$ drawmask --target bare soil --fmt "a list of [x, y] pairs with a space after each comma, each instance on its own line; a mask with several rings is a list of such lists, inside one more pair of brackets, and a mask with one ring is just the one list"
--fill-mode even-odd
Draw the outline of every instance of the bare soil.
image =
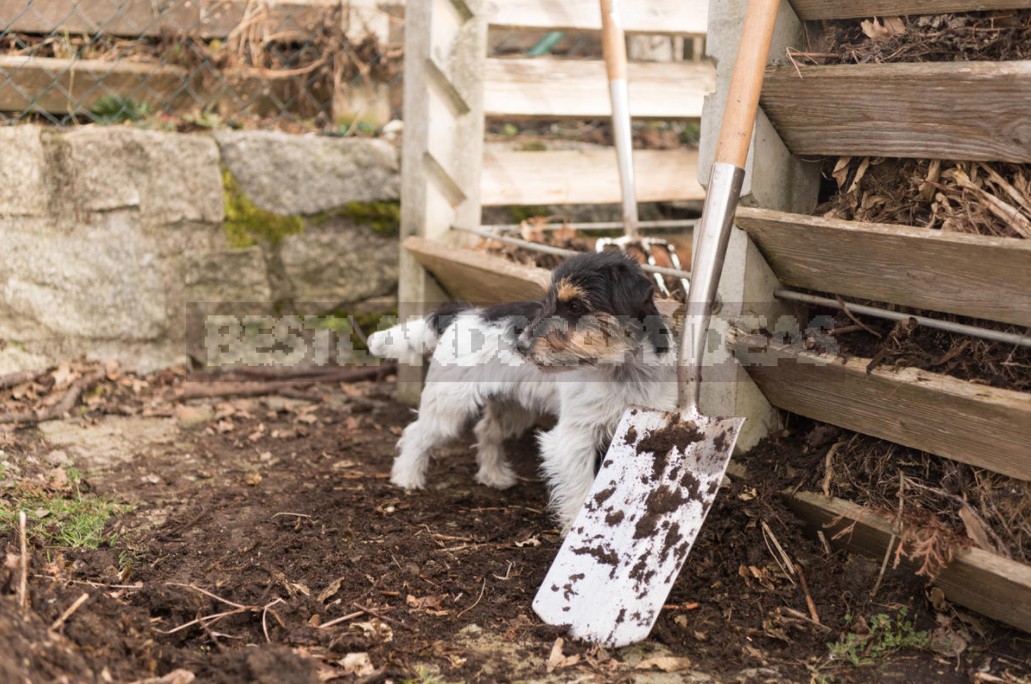
[[[3, 459], [25, 482], [39, 479], [65, 457], [83, 472], [83, 488], [135, 506], [107, 524], [108, 542], [91, 551], [32, 544], [29, 579], [30, 610], [24, 618], [16, 606], [17, 535], [3, 532], [9, 560], [0, 574], [0, 653], [0, 681], [128, 682], [184, 670], [204, 682], [430, 681], [845, 681], [966, 682], [1031, 673], [1022, 635], [948, 605], [931, 606], [924, 579], [890, 569], [873, 599], [879, 563], [825, 549], [781, 503], [785, 464], [802, 469], [809, 454], [805, 431], [768, 442], [750, 468], [750, 480], [725, 483], [649, 642], [611, 652], [574, 642], [537, 619], [529, 605], [560, 542], [537, 471], [536, 450], [529, 435], [508, 445], [522, 482], [503, 493], [476, 484], [469, 439], [443, 451], [433, 465], [427, 490], [407, 494], [388, 483], [397, 436], [412, 414], [393, 401], [390, 381], [320, 386], [307, 392], [311, 400], [275, 396], [172, 404], [161, 397], [184, 378], [172, 373], [145, 379], [105, 380], [82, 416], [0, 431]], [[935, 630], [946, 619], [970, 638], [958, 655], [928, 646], [889, 653], [859, 667], [829, 657], [829, 646], [876, 614], [894, 614], [904, 606], [917, 629]], [[764, 524], [804, 573], [816, 616], [809, 609], [804, 590], [783, 571], [769, 546]], [[47, 629], [84, 592], [90, 597], [57, 629]]]

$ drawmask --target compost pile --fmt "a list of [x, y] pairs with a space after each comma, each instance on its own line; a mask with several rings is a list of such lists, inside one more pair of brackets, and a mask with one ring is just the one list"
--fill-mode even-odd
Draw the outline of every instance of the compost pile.
[[[811, 432], [830, 434], [825, 440], [807, 438], [808, 465], [784, 474], [791, 486], [818, 491], [869, 506], [914, 530], [902, 542], [902, 554], [915, 554], [920, 573], [933, 578], [958, 547], [973, 545], [1024, 562], [1031, 560], [1031, 484], [875, 438], [819, 424]], [[993, 237], [1031, 239], [1031, 166], [1024, 164], [951, 160], [832, 157], [823, 162], [824, 188], [816, 213], [828, 218], [911, 226]], [[834, 64], [1031, 59], [1031, 10], [825, 22], [810, 44], [810, 52], [794, 56], [801, 63]], [[1031, 349], [920, 327], [911, 319], [894, 323], [850, 313], [818, 309], [814, 313], [833, 315], [840, 355], [869, 358], [868, 371], [884, 366], [917, 368], [1003, 389], [1031, 392]], [[862, 300], [865, 304], [1026, 335], [1019, 327]]]
[[1031, 59], [1031, 10], [1011, 10], [899, 17], [885, 17], [859, 21], [855, 20], [827, 21], [820, 32], [812, 37], [806, 59], [821, 64], [844, 64], [910, 62], [995, 61]]

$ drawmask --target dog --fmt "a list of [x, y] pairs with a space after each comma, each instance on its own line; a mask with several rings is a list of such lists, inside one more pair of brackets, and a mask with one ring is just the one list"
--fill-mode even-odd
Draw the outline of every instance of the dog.
[[676, 407], [676, 356], [668, 326], [654, 304], [652, 282], [635, 261], [615, 251], [572, 256], [555, 269], [545, 299], [481, 308], [450, 304], [423, 318], [369, 336], [370, 353], [409, 362], [429, 353], [431, 359], [416, 421], [404, 428], [390, 481], [406, 489], [423, 488], [431, 450], [459, 436], [472, 419], [481, 416], [475, 427], [479, 482], [500, 489], [516, 484], [516, 477], [503, 454], [503, 440], [533, 428], [545, 414], [557, 418], [554, 427], [538, 434], [544, 477], [549, 490], [550, 507], [565, 533], [578, 513], [593, 481], [598, 453], [604, 453], [626, 406], [636, 405], [668, 411]]

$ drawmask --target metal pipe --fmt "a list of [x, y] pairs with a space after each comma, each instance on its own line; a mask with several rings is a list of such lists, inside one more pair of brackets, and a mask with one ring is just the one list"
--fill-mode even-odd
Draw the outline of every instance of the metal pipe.
[[894, 321], [913, 319], [921, 326], [959, 334], [973, 336], [994, 341], [1027, 347], [1031, 347], [1031, 336], [986, 329], [981, 327], [940, 320], [923, 316], [896, 312], [876, 307], [845, 302], [844, 306], [838, 300], [799, 292], [779, 287], [774, 293], [777, 298], [828, 307], [840, 310], [846, 308], [851, 312]]
[[[624, 226], [623, 222], [594, 222], [592, 223], [566, 223], [559, 225], [548, 225], [540, 227], [541, 230], [552, 231], [563, 229], [573, 229], [581, 232], [585, 231], [600, 230], [608, 231], [615, 230], [622, 231]], [[684, 228], [694, 228], [698, 223], [700, 219], [670, 219], [666, 220], [644, 221], [638, 222], [638, 228], [642, 228], [665, 230]], [[523, 229], [523, 224], [487, 224], [482, 227], [491, 230], [506, 231], [517, 231]]]
[[[482, 228], [452, 226], [454, 229], [474, 234], [487, 239], [491, 239], [547, 254], [559, 256], [575, 256], [583, 252], [555, 247], [498, 234]], [[644, 264], [640, 265], [644, 271], [682, 279], [689, 281], [691, 273], [681, 270]], [[623, 224], [617, 224], [621, 228]]]

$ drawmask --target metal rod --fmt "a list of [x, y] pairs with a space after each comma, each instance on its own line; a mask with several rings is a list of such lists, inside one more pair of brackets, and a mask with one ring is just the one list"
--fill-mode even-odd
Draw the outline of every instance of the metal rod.
[[[481, 228], [452, 226], [454, 229], [474, 234], [487, 239], [491, 239], [547, 254], [562, 256], [573, 256], [582, 254], [582, 252], [545, 245], [503, 235]], [[643, 264], [640, 266], [644, 271], [683, 279], [689, 282], [691, 273], [681, 270]], [[620, 228], [623, 224], [618, 224]]]
[[[913, 319], [921, 326], [1026, 347], [1031, 347], [1031, 336], [1004, 332], [916, 315], [896, 312], [876, 307], [846, 302], [845, 306], [851, 312], [895, 321]], [[779, 287], [774, 293], [777, 298], [840, 309], [844, 307], [840, 302], [834, 299], [803, 293]]]
[[[558, 225], [550, 225], [542, 226], [538, 229], [549, 231], [564, 229], [572, 229], [580, 231], [602, 230], [606, 231], [617, 230], [622, 231], [624, 227], [623, 222], [593, 222], [589, 223], [565, 223]], [[644, 221], [637, 222], [640, 228], [667, 230], [683, 228], [694, 228], [700, 219], [668, 219], [666, 220]], [[482, 228], [509, 232], [520, 230], [524, 224], [487, 224]]]

